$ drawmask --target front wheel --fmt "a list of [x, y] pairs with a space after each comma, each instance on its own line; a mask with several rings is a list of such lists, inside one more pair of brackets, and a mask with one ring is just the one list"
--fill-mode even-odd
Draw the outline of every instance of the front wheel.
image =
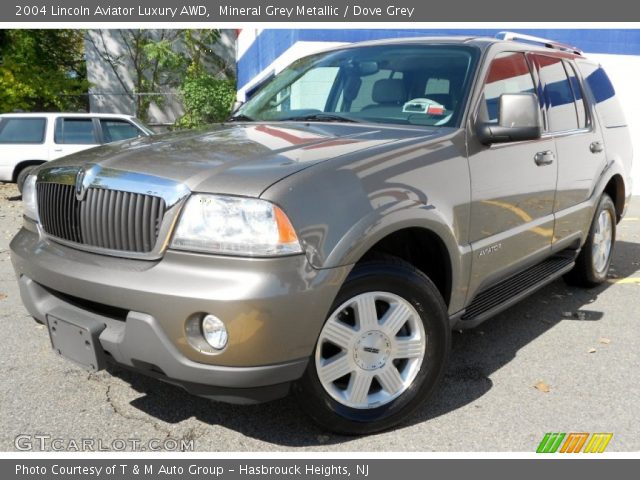
[[450, 329], [446, 307], [438, 290], [424, 274], [405, 262], [394, 257], [386, 257], [357, 265], [341, 289], [319, 336], [314, 355], [303, 377], [295, 386], [294, 390], [302, 408], [318, 423], [326, 429], [343, 434], [365, 434], [389, 428], [401, 422], [426, 400], [435, 389], [442, 376], [450, 347]]
[[607, 278], [616, 237], [616, 212], [614, 203], [605, 192], [601, 198], [597, 207], [587, 239], [576, 261], [576, 266], [564, 277], [568, 284], [587, 287], [596, 286], [604, 282]]

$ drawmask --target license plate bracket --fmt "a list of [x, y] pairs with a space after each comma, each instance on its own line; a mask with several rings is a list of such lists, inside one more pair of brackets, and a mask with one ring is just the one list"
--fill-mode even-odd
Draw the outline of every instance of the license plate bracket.
[[53, 350], [60, 355], [78, 364], [89, 371], [98, 371], [105, 368], [106, 360], [104, 352], [99, 341], [99, 335], [107, 325], [97, 320], [89, 318], [75, 319], [69, 318], [65, 319], [52, 315], [47, 315], [47, 324]]

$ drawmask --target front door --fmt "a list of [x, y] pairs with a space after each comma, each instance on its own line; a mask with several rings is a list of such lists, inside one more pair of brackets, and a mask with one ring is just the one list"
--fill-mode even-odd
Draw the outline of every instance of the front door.
[[[470, 239], [473, 255], [468, 301], [481, 289], [507, 277], [516, 271], [543, 258], [550, 251], [554, 225], [553, 211], [557, 173], [556, 151], [554, 138], [542, 138], [538, 140], [496, 144], [490, 146], [482, 145], [472, 133], [469, 142], [469, 163], [471, 182], [471, 206]], [[497, 122], [500, 94], [536, 92], [529, 62], [522, 52], [503, 52], [494, 58], [489, 68], [484, 85], [484, 96], [481, 100], [478, 111], [479, 119]]]

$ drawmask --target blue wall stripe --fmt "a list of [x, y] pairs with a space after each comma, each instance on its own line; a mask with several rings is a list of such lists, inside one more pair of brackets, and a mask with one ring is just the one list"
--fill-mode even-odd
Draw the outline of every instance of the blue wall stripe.
[[[263, 31], [238, 61], [238, 88], [244, 87], [290, 47], [299, 41], [334, 42], [352, 42], [390, 38], [438, 35], [452, 35], [493, 36], [500, 31], [508, 29], [501, 29], [342, 29], [268, 29]], [[640, 29], [517, 29], [518, 32], [552, 39], [573, 45], [589, 53], [596, 53], [626, 55], [640, 55]]]

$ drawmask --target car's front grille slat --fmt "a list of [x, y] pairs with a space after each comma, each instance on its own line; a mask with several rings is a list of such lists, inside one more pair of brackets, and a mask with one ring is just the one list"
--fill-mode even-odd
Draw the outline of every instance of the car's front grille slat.
[[166, 210], [166, 204], [162, 198], [150, 195], [92, 187], [87, 190], [83, 200], [77, 200], [74, 186], [62, 184], [41, 182], [37, 184], [38, 204], [42, 226], [45, 232], [53, 237], [79, 244], [109, 250], [140, 253], [152, 252], [158, 239], [159, 228]]

